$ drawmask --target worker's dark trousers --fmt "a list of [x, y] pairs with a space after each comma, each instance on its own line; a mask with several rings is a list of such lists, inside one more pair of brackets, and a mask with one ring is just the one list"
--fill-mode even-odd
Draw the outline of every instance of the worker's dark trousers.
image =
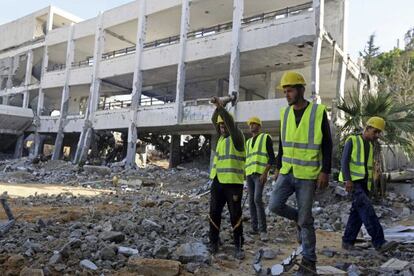
[[211, 188], [210, 207], [210, 234], [209, 232], [210, 243], [217, 243], [219, 239], [219, 231], [221, 222], [222, 212], [225, 205], [227, 203], [230, 215], [231, 224], [233, 228], [234, 243], [237, 248], [241, 248], [244, 242], [243, 235], [243, 229], [241, 220], [242, 218], [242, 213], [241, 202], [243, 191], [243, 184], [221, 184], [216, 177], [213, 181]]
[[248, 175], [247, 178], [248, 194], [250, 211], [251, 217], [251, 221], [252, 231], [256, 232], [260, 229], [260, 232], [267, 232], [266, 219], [265, 209], [262, 197], [264, 186], [264, 184], [260, 183], [260, 177], [261, 175], [257, 173], [253, 173], [252, 175]]
[[352, 204], [345, 232], [343, 238], [343, 243], [354, 244], [361, 227], [363, 223], [372, 239], [372, 243], [375, 248], [379, 248], [385, 242], [383, 229], [381, 225], [370, 200], [368, 196], [368, 192], [366, 188], [366, 182], [362, 181], [355, 181], [353, 186], [352, 199]]

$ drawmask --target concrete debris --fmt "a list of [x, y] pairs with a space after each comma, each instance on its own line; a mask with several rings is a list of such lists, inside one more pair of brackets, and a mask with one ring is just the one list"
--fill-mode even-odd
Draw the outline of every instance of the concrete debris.
[[398, 272], [399, 271], [403, 271], [406, 267], [410, 265], [410, 262], [406, 261], [402, 261], [396, 258], [392, 258], [383, 264], [380, 268], [389, 272], [393, 272], [394, 271]]
[[317, 274], [320, 275], [347, 275], [347, 272], [344, 271], [331, 266], [317, 266]]
[[98, 269], [98, 268], [92, 261], [85, 259], [80, 262], [80, 266], [86, 269], [92, 270], [94, 271]]
[[[233, 256], [234, 251], [232, 234], [227, 208], [223, 213], [220, 236], [221, 243], [218, 254], [211, 256], [207, 250], [209, 227], [207, 216], [209, 208], [209, 191], [211, 182], [208, 178], [208, 172], [195, 168], [164, 169], [151, 165], [138, 169], [124, 168], [122, 164], [115, 166], [87, 166], [82, 168], [65, 161], [45, 161], [23, 158], [18, 160], [0, 161], [0, 178], [5, 183], [0, 186], [0, 191], [8, 190], [10, 195], [7, 201], [17, 220], [13, 220], [14, 226], [0, 238], [0, 275], [19, 275], [23, 268], [40, 269], [46, 275], [66, 275], [98, 274], [110, 275], [118, 273], [152, 275], [176, 275], [192, 273], [203, 275], [215, 275], [219, 271], [234, 275], [245, 265], [236, 261]], [[337, 194], [339, 183], [332, 182], [329, 188], [323, 192], [317, 193], [313, 211], [318, 238], [320, 265], [332, 264], [339, 259], [342, 263], [334, 267], [351, 275], [369, 275], [383, 270], [379, 267], [390, 259], [394, 258], [410, 264], [399, 273], [409, 273], [414, 257], [414, 244], [410, 244], [414, 226], [396, 226], [404, 218], [404, 224], [412, 223], [406, 209], [414, 209], [414, 203], [404, 195], [391, 192], [380, 205], [374, 206], [384, 226], [386, 239], [404, 241], [395, 250], [380, 255], [369, 245], [354, 252], [340, 250], [340, 231], [343, 231], [349, 214], [350, 204], [349, 197]], [[254, 259], [248, 257], [244, 262], [253, 262], [246, 274], [277, 275], [293, 273], [300, 254], [300, 248], [283, 261], [279, 261], [281, 256], [289, 253], [296, 244], [296, 226], [288, 221], [269, 213], [268, 218], [268, 234], [271, 242], [262, 243], [257, 236], [245, 232], [245, 251], [248, 256], [257, 252]], [[243, 209], [244, 229], [250, 229], [249, 208], [247, 202]], [[21, 183], [28, 190], [37, 188], [39, 192], [20, 196], [16, 191]], [[49, 186], [60, 191], [55, 193], [43, 194]], [[297, 200], [293, 197], [288, 200], [288, 205], [295, 205]], [[264, 194], [268, 194], [272, 187], [266, 184]], [[0, 207], [0, 215], [3, 220], [7, 218]], [[322, 267], [328, 271], [333, 271], [332, 267]], [[266, 207], [269, 198], [264, 197]]]
[[181, 263], [177, 261], [170, 260], [156, 259], [145, 259], [132, 258], [128, 262], [129, 271], [144, 275], [155, 276], [176, 276], [180, 274], [180, 269]]
[[139, 253], [140, 252], [136, 249], [131, 248], [127, 247], [119, 246], [118, 249], [118, 253], [126, 256], [129, 257], [134, 255], [138, 255]]
[[210, 263], [211, 258], [206, 246], [204, 244], [200, 243], [186, 243], [177, 248], [176, 252], [174, 253], [176, 257], [176, 259], [185, 264], [193, 262], [194, 263]]
[[94, 174], [98, 175], [99, 176], [105, 176], [110, 175], [111, 171], [111, 169], [107, 167], [103, 166], [96, 166], [90, 165], [86, 165], [82, 167], [84, 168], [82, 169], [86, 172], [85, 173], [93, 175]]

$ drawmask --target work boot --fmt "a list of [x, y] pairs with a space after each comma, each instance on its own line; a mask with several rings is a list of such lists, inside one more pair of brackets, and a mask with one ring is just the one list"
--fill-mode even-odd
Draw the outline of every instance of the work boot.
[[267, 242], [269, 240], [267, 232], [261, 232], [260, 235], [260, 240], [263, 242]]
[[379, 247], [375, 248], [379, 253], [383, 253], [393, 249], [396, 247], [397, 247], [398, 243], [395, 241], [386, 241]]
[[209, 246], [208, 250], [209, 249], [210, 254], [214, 255], [215, 254], [218, 252], [219, 246], [218, 242], [210, 242]]
[[352, 244], [344, 242], [342, 242], [342, 249], [349, 251], [351, 251], [356, 250], [355, 246]]
[[237, 247], [235, 248], [234, 257], [235, 259], [242, 260], [245, 258], [245, 253], [243, 249], [239, 247]]
[[299, 268], [296, 274], [296, 276], [312, 276], [317, 275], [316, 264], [316, 262], [305, 259], [307, 258], [302, 258], [301, 265], [300, 263]]

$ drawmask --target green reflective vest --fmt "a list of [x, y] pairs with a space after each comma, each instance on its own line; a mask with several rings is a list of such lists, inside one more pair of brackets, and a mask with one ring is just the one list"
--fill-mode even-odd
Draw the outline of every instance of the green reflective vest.
[[[351, 158], [349, 166], [350, 170], [351, 178], [352, 181], [364, 179], [366, 175], [365, 165], [366, 155], [365, 157], [364, 143], [363, 139], [361, 135], [352, 135], [346, 139], [346, 143], [350, 138], [352, 142], [352, 149]], [[369, 191], [372, 187], [373, 173], [373, 146], [371, 142], [370, 145], [367, 164], [368, 177], [368, 181], [367, 185]], [[339, 181], [344, 181], [343, 174], [341, 170], [339, 177]]]
[[216, 175], [220, 183], [225, 184], [243, 184], [244, 182], [245, 155], [245, 151], [238, 151], [234, 146], [231, 136], [225, 137], [221, 136], [218, 141], [214, 158], [213, 166], [210, 173], [210, 179], [215, 179]]
[[246, 172], [246, 176], [251, 175], [254, 173], [263, 174], [268, 163], [269, 158], [266, 147], [266, 143], [268, 134], [261, 133], [257, 137], [253, 147], [253, 138], [248, 139], [246, 143], [246, 166], [245, 168]]
[[326, 106], [318, 104], [310, 103], [305, 110], [298, 126], [296, 126], [295, 115], [292, 107], [290, 106], [281, 110], [281, 139], [283, 150], [281, 174], [287, 174], [292, 171], [295, 178], [301, 179], [316, 180], [321, 170], [322, 166], [321, 162], [322, 158], [321, 146], [323, 134], [321, 129], [322, 125], [323, 115]]

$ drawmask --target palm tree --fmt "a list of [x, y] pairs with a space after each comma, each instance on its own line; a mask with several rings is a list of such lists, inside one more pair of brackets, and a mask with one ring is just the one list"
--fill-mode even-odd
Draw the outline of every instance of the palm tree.
[[414, 102], [398, 103], [391, 93], [379, 92], [376, 94], [365, 92], [361, 98], [357, 91], [353, 90], [347, 99], [342, 98], [337, 106], [338, 109], [344, 112], [344, 123], [340, 128], [343, 138], [351, 134], [360, 133], [366, 121], [373, 116], [383, 117], [386, 122], [386, 129], [379, 141], [374, 143], [374, 194], [383, 196], [385, 192], [385, 178], [381, 177], [384, 169], [381, 148], [381, 143], [388, 146], [395, 145], [401, 146], [405, 153], [412, 156], [414, 147]]

